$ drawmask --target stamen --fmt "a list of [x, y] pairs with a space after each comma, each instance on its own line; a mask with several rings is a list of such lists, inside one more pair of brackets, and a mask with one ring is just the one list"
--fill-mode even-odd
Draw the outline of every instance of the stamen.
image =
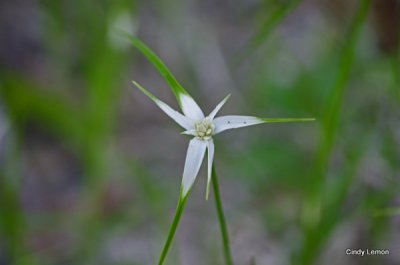
[[211, 138], [214, 128], [214, 126], [211, 121], [206, 118], [201, 121], [195, 124], [195, 127], [196, 135], [199, 139], [203, 140], [207, 140]]

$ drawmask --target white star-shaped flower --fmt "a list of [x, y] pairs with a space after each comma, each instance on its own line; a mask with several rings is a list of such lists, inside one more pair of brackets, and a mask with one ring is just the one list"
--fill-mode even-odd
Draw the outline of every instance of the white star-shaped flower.
[[228, 99], [230, 95], [226, 96], [207, 117], [203, 112], [193, 98], [188, 94], [183, 92], [178, 94], [179, 101], [183, 114], [173, 109], [165, 103], [157, 98], [147, 90], [135, 81], [132, 81], [134, 85], [138, 87], [143, 93], [156, 103], [161, 110], [162, 110], [185, 130], [182, 134], [195, 136], [190, 141], [188, 148], [184, 167], [182, 183], [182, 194], [184, 198], [187, 195], [191, 188], [197, 176], [207, 149], [208, 159], [207, 184], [206, 193], [206, 199], [208, 198], [214, 154], [214, 147], [213, 136], [226, 130], [249, 126], [269, 122], [311, 121], [315, 119], [267, 119], [250, 116], [231, 115], [227, 116], [215, 117], [218, 112]]

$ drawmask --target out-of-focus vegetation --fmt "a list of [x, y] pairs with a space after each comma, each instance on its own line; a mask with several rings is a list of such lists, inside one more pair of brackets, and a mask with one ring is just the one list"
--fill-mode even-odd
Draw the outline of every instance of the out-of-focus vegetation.
[[[222, 112], [226, 114], [245, 113], [268, 117], [317, 117], [316, 123], [280, 124], [266, 125], [228, 133], [217, 138], [216, 158], [235, 264], [328, 264], [397, 264], [400, 259], [400, 180], [400, 55], [399, 51], [400, 5], [398, 0], [318, 1], [314, 0], [194, 1], [49, 1], [29, 1], [17, 0], [0, 2], [0, 264], [155, 264], [173, 213], [179, 190], [188, 139], [179, 134], [179, 129], [150, 102], [134, 89], [130, 81], [134, 79], [143, 83], [161, 98], [177, 108], [172, 95], [163, 80], [147, 61], [117, 31], [123, 30], [136, 35], [156, 51], [184, 86], [208, 111], [228, 93], [233, 95]], [[166, 264], [223, 264], [221, 247], [214, 205], [204, 200], [205, 171], [201, 171], [190, 197]], [[390, 249], [390, 255], [361, 257], [346, 255], [347, 249]]]

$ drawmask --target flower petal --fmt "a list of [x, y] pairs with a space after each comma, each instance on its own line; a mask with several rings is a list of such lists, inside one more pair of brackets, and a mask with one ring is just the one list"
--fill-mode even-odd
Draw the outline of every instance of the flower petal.
[[196, 130], [192, 129], [191, 130], [187, 130], [180, 133], [184, 135], [189, 135], [196, 136]]
[[173, 109], [165, 103], [157, 98], [147, 90], [135, 81], [132, 81], [133, 84], [147, 96], [157, 104], [160, 108], [162, 110], [177, 123], [185, 129], [188, 130], [192, 130], [193, 128], [193, 124], [194, 124], [192, 120], [178, 112]]
[[230, 95], [229, 93], [215, 108], [208, 116], [208, 117], [211, 121], [213, 120], [215, 116], [222, 107], [226, 102], [229, 99]]
[[200, 121], [200, 120], [204, 119], [204, 115], [202, 111], [198, 105], [190, 95], [184, 93], [180, 93], [179, 95], [182, 111], [185, 115], [186, 116], [196, 121]]
[[207, 145], [208, 161], [208, 166], [207, 179], [206, 196], [206, 200], [208, 200], [209, 190], [211, 179], [212, 167], [214, 155], [214, 144], [213, 139], [211, 139], [207, 141]]
[[185, 163], [182, 182], [182, 187], [183, 197], [185, 197], [192, 186], [199, 171], [202, 161], [204, 157], [207, 145], [207, 142], [200, 140], [194, 137], [190, 142], [188, 148]]
[[215, 127], [214, 134], [217, 134], [221, 132], [226, 130], [254, 125], [262, 123], [275, 123], [292, 122], [296, 122], [315, 121], [315, 118], [262, 118], [251, 116], [246, 116], [233, 115], [229, 116], [216, 117], [213, 121]]
[[213, 120], [213, 123], [215, 127], [214, 132], [214, 134], [217, 134], [221, 132], [226, 130], [249, 126], [262, 123], [266, 122], [256, 117], [250, 116], [229, 115], [231, 116], [224, 116], [218, 117]]

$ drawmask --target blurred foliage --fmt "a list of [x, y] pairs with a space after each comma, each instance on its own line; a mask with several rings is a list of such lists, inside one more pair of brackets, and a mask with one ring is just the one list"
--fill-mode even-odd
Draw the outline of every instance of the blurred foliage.
[[[2, 1], [0, 7], [0, 264], [154, 264], [161, 247], [177, 199], [186, 141], [171, 137], [168, 121], [133, 92], [130, 81], [134, 79], [142, 80], [161, 97], [171, 98], [156, 72], [116, 32], [121, 29], [137, 35], [156, 51], [189, 92], [202, 100], [201, 105], [212, 106], [225, 94], [232, 93], [232, 101], [226, 105], [226, 113], [248, 113], [268, 117], [317, 117], [316, 124], [296, 124], [268, 125], [246, 131], [236, 131], [219, 138], [217, 162], [220, 174], [222, 199], [227, 205], [227, 219], [236, 264], [395, 264], [400, 260], [399, 223], [400, 129], [399, 125], [400, 83], [400, 2], [395, 0], [323, 1], [171, 1], [44, 1]], [[213, 204], [204, 202], [202, 186], [196, 184], [167, 264], [223, 264]], [[382, 248], [392, 250], [390, 255], [361, 258], [345, 255], [345, 248]]]

